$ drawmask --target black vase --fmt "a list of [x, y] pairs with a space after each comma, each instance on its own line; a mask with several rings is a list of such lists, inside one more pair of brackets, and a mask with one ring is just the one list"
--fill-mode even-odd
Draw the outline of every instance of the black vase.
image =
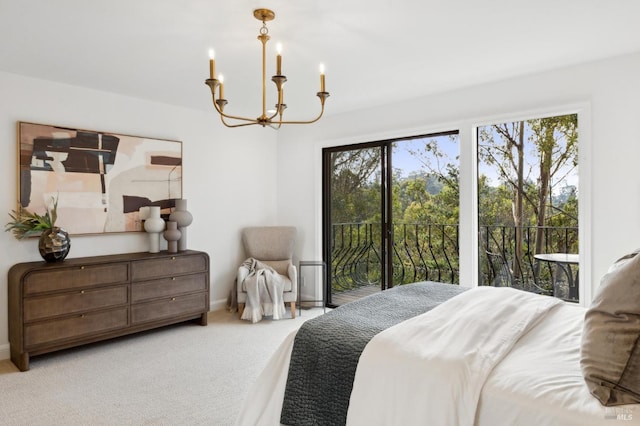
[[40, 254], [46, 262], [60, 262], [64, 260], [69, 252], [71, 244], [70, 243], [70, 239], [68, 234], [64, 229], [57, 227], [53, 227], [50, 229], [43, 231], [40, 237], [38, 246]]

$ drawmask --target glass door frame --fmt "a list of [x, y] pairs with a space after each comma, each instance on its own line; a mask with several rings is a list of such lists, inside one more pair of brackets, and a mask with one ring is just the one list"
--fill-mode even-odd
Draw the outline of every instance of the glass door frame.
[[393, 221], [393, 198], [391, 192], [392, 188], [393, 168], [393, 144], [402, 141], [443, 136], [455, 134], [460, 134], [460, 130], [451, 130], [424, 134], [387, 139], [379, 141], [359, 143], [337, 146], [326, 147], [322, 149], [322, 251], [323, 259], [327, 266], [326, 273], [325, 299], [327, 307], [337, 307], [331, 301], [332, 285], [331, 279], [333, 271], [331, 257], [332, 220], [331, 215], [331, 180], [333, 171], [331, 169], [331, 155], [336, 152], [348, 151], [362, 149], [381, 148], [380, 166], [381, 174], [380, 183], [381, 189], [380, 212], [381, 242], [381, 280], [380, 287], [381, 291], [393, 287], [393, 252], [394, 248]]
[[[381, 191], [380, 209], [381, 217], [380, 226], [384, 233], [388, 235], [385, 225], [390, 206], [386, 196], [387, 178], [387, 172], [390, 162], [388, 158], [386, 145], [387, 141], [381, 141], [322, 148], [322, 223], [323, 243], [322, 247], [323, 259], [327, 266], [326, 275], [325, 298], [327, 306], [332, 308], [338, 306], [332, 303], [332, 286], [333, 266], [331, 261], [332, 215], [331, 182], [333, 174], [332, 168], [331, 155], [337, 152], [376, 148], [380, 148], [380, 167], [381, 175], [380, 179]], [[389, 267], [388, 255], [389, 251], [388, 238], [381, 238], [381, 290], [383, 290], [387, 278]]]

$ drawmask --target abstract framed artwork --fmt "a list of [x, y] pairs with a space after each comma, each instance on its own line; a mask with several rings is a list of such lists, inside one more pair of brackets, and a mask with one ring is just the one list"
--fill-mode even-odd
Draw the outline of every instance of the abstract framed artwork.
[[43, 214], [54, 198], [58, 200], [58, 218], [56, 225], [65, 228], [71, 235], [127, 232], [143, 230], [139, 214], [140, 206], [160, 206], [163, 213], [168, 214], [174, 205], [174, 200], [182, 198], [182, 142], [69, 128], [24, 122], [18, 122], [19, 163], [18, 194], [20, 207]]

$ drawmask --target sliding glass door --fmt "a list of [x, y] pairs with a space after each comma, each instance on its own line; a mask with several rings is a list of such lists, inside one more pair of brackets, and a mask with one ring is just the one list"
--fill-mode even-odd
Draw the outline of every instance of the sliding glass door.
[[334, 306], [398, 285], [426, 280], [458, 283], [458, 136], [456, 131], [439, 134], [329, 148], [323, 151], [323, 193], [324, 257], [328, 267], [328, 304]]
[[328, 291], [327, 300], [330, 305], [335, 306], [381, 290], [384, 283], [386, 249], [383, 236], [385, 204], [384, 181], [383, 173], [386, 174], [386, 146], [377, 144], [369, 144], [360, 146], [342, 147], [325, 150], [323, 158], [324, 166], [324, 244], [325, 258], [328, 268]]

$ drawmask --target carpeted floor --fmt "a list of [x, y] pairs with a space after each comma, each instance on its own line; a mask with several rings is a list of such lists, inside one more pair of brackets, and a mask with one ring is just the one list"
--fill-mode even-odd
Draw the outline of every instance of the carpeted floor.
[[210, 313], [208, 327], [186, 323], [65, 351], [33, 357], [29, 372], [19, 372], [9, 360], [0, 361], [0, 424], [9, 425], [233, 425], [249, 388], [284, 337], [307, 320], [323, 313], [322, 309], [304, 310], [294, 321], [289, 318], [278, 321], [267, 319], [255, 324], [238, 320], [237, 315], [223, 310]]

